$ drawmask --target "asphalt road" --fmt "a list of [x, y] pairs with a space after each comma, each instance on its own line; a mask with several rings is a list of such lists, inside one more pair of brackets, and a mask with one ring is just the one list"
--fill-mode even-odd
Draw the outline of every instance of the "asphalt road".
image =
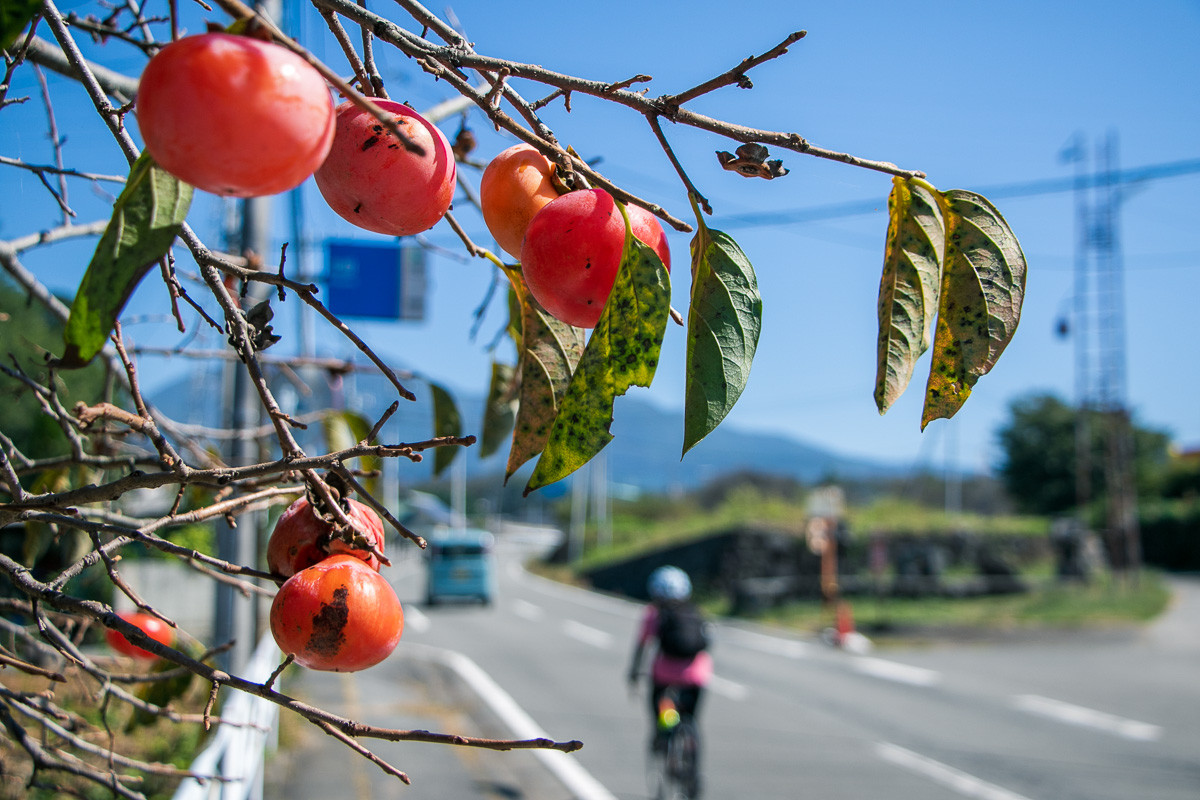
[[[706, 798], [887, 798], [891, 800], [1131, 800], [1197, 800], [1200, 790], [1200, 583], [1184, 584], [1178, 612], [1150, 630], [889, 650], [857, 655], [753, 626], [720, 624], [713, 649], [717, 675], [701, 708]], [[286, 765], [285, 797], [318, 796], [319, 776], [333, 774], [361, 800], [374, 797], [632, 800], [647, 797], [643, 764], [648, 725], [644, 697], [630, 697], [624, 679], [639, 606], [556, 584], [524, 573], [521, 559], [547, 543], [543, 532], [513, 531], [500, 536], [501, 586], [496, 604], [424, 606], [420, 559], [401, 559], [390, 572], [407, 612], [402, 656], [356, 676], [312, 676], [301, 683], [315, 701], [345, 707], [372, 722], [474, 735], [580, 739], [586, 744], [577, 754], [487, 753], [429, 745], [382, 745], [414, 781], [407, 789], [340, 745], [309, 741], [305, 756]]]

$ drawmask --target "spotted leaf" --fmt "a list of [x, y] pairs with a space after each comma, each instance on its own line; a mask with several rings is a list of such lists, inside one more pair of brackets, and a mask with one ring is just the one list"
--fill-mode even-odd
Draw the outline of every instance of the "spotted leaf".
[[525, 490], [525, 494], [566, 477], [587, 463], [610, 442], [614, 400], [634, 385], [649, 386], [655, 373], [670, 310], [670, 288], [667, 270], [655, 252], [630, 234], [627, 221], [625, 243], [621, 263], [612, 292], [575, 371], [550, 432], [550, 436]]
[[936, 191], [925, 182], [895, 177], [889, 200], [889, 222], [878, 302], [879, 331], [877, 353], [877, 372], [874, 395], [878, 410], [882, 415], [908, 387], [917, 359], [930, 347], [930, 327], [938, 307], [945, 242], [943, 217]]
[[1027, 264], [1019, 244], [1009, 225], [991, 203], [979, 194], [961, 190], [952, 190], [943, 194], [942, 204], [947, 234], [946, 251], [932, 365], [926, 391], [922, 428], [934, 419], [952, 417], [967, 399], [975, 383], [993, 367], [1015, 332], [1019, 320], [1025, 289]]

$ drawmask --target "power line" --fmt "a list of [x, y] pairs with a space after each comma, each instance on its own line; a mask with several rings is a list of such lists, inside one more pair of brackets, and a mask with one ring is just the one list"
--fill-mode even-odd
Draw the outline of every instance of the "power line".
[[[1114, 171], [1110, 173], [1096, 172], [1080, 176], [1041, 179], [983, 187], [976, 191], [992, 200], [1071, 192], [1081, 188], [1092, 188], [1104, 185], [1129, 185], [1162, 179], [1200, 173], [1200, 159], [1188, 159]], [[873, 213], [886, 208], [886, 203], [874, 199], [854, 201], [782, 211], [723, 215], [714, 220], [713, 227], [751, 227], [789, 225]]]

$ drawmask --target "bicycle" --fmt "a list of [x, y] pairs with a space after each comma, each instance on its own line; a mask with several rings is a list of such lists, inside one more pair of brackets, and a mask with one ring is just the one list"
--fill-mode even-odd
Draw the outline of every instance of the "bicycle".
[[678, 687], [670, 686], [664, 693], [659, 703], [654, 744], [651, 749], [648, 764], [648, 783], [655, 800], [695, 800], [699, 794], [699, 733], [692, 714], [681, 714], [677, 711]]

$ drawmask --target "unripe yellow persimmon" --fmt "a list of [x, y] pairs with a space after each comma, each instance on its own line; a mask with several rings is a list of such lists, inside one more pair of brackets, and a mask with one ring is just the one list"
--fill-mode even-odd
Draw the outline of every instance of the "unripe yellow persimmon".
[[515, 258], [519, 258], [524, 234], [530, 222], [540, 209], [560, 195], [551, 179], [554, 167], [551, 161], [533, 146], [522, 143], [504, 150], [491, 161], [482, 175], [480, 187], [480, 202], [485, 224], [501, 248]]

